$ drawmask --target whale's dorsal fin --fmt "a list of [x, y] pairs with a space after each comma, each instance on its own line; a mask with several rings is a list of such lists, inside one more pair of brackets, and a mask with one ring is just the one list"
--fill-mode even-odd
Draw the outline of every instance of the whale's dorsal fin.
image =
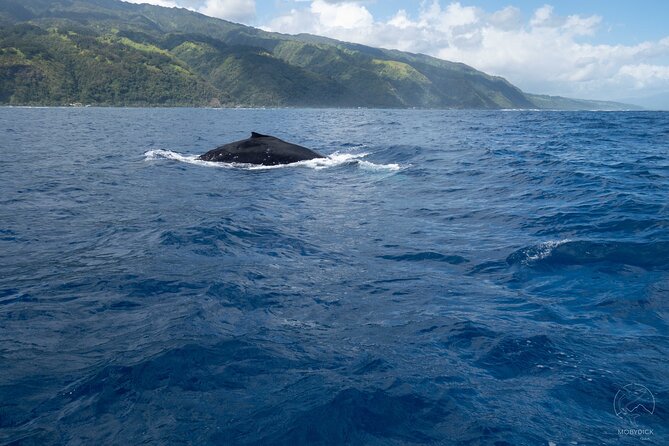
[[252, 132], [251, 134], [251, 138], [257, 138], [266, 137], [269, 135], [264, 135], [256, 132]]

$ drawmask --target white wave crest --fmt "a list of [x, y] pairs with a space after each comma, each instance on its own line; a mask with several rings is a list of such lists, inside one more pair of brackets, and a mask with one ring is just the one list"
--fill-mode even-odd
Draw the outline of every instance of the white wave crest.
[[203, 166], [221, 168], [231, 168], [249, 170], [263, 170], [300, 167], [310, 168], [318, 170], [347, 165], [354, 165], [367, 170], [377, 170], [396, 171], [402, 168], [399, 164], [377, 164], [361, 159], [368, 155], [368, 153], [356, 153], [358, 154], [336, 152], [324, 158], [320, 158], [281, 165], [269, 166], [240, 163], [226, 163], [205, 161], [198, 159], [198, 155], [184, 155], [174, 151], [157, 149], [145, 152], [145, 160], [149, 161], [161, 159], [165, 159]]
[[212, 163], [206, 162], [198, 159], [198, 155], [183, 155], [173, 151], [156, 149], [158, 150], [152, 150], [145, 152], [145, 160], [149, 161], [161, 159], [166, 159], [178, 161], [193, 164], [203, 165], [214, 164]]
[[527, 253], [527, 261], [535, 261], [544, 259], [549, 256], [550, 256], [554, 249], [563, 244], [567, 243], [571, 241], [570, 239], [565, 239], [557, 241], [550, 241], [544, 242], [540, 244], [534, 249], [530, 252]]

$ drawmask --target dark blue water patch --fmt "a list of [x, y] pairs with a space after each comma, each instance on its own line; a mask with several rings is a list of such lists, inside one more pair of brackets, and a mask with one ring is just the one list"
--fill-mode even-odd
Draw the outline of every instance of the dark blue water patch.
[[120, 301], [114, 302], [108, 305], [109, 310], [117, 310], [124, 311], [131, 310], [134, 308], [142, 307], [140, 303], [126, 300], [124, 300]]
[[[442, 344], [449, 349], [468, 349], [474, 352], [480, 351], [483, 343], [489, 343], [496, 338], [500, 336], [500, 334], [482, 325], [474, 323], [470, 321], [461, 321], [449, 326], [447, 332], [443, 334], [446, 339]], [[434, 326], [427, 330], [423, 330], [422, 333], [427, 333], [431, 332], [438, 327]]]
[[256, 292], [238, 288], [234, 285], [224, 284], [217, 284], [207, 290], [207, 295], [216, 297], [220, 305], [228, 306], [243, 309], [261, 309], [270, 307], [279, 308], [283, 307], [285, 301], [294, 298], [299, 298], [300, 294], [275, 291]]
[[[643, 384], [657, 397], [657, 411], [641, 423], [655, 431], [645, 444], [665, 444], [668, 437], [666, 359], [669, 355], [669, 238], [667, 113], [513, 112], [491, 111], [88, 109], [0, 109], [2, 195], [0, 202], [0, 443], [15, 444], [510, 444], [626, 444], [617, 429], [628, 426], [613, 410], [614, 395], [627, 383]], [[226, 142], [247, 137], [249, 129], [275, 135], [349, 161], [263, 170], [212, 167], [194, 162], [193, 156]]]
[[381, 146], [375, 154], [377, 159], [382, 159], [386, 162], [399, 163], [409, 163], [413, 159], [422, 154], [423, 150], [420, 146], [405, 145], [399, 146], [394, 145], [392, 146]]
[[409, 444], [426, 444], [437, 441], [438, 437], [428, 435], [423, 432], [430, 430], [430, 426], [443, 420], [447, 413], [444, 407], [414, 395], [393, 395], [381, 390], [363, 391], [352, 388], [339, 391], [330, 401], [299, 414], [288, 422], [288, 428], [284, 434], [277, 435], [273, 433], [260, 440], [257, 444], [283, 444], [287, 445], [300, 444], [365, 444], [388, 441]]
[[217, 256], [242, 255], [248, 250], [262, 250], [271, 256], [306, 256], [316, 254], [317, 250], [305, 241], [285, 235], [278, 229], [269, 228], [257, 229], [246, 228], [233, 225], [227, 222], [218, 222], [212, 226], [201, 226], [182, 230], [178, 232], [174, 231], [167, 231], [161, 235], [161, 244], [168, 246], [173, 246], [177, 248], [191, 248], [194, 253], [206, 256]]
[[524, 338], [512, 337], [504, 337], [495, 342], [488, 351], [477, 360], [475, 364], [485, 369], [498, 379], [509, 379], [524, 375], [548, 374], [548, 369], [558, 366], [559, 354], [566, 355], [555, 346], [547, 335], [536, 335]]
[[443, 262], [454, 265], [458, 265], [469, 261], [462, 256], [454, 255], [449, 255], [430, 251], [425, 252], [411, 253], [397, 255], [384, 255], [379, 257], [388, 260], [392, 260], [400, 262], [406, 262], [404, 261], [415, 262], [431, 261], [438, 262]]
[[393, 366], [381, 358], [364, 358], [360, 363], [355, 366], [354, 374], [358, 375], [362, 375], [373, 374], [383, 372], [388, 372], [392, 370]]
[[29, 294], [22, 294], [15, 290], [3, 290], [0, 294], [0, 305], [8, 305], [18, 303], [35, 303], [39, 300], [33, 296]]
[[19, 294], [19, 289], [15, 288], [6, 288], [8, 289], [4, 289], [0, 290], [0, 299], [1, 299], [18, 294]]
[[[85, 381], [72, 384], [70, 391], [65, 394], [65, 398], [71, 401], [83, 398], [88, 400], [94, 395], [96, 410], [104, 410], [117, 401], [112, 395], [131, 393], [137, 395], [143, 391], [151, 391], [168, 387], [177, 388], [187, 391], [201, 392], [224, 389], [232, 390], [245, 388], [248, 382], [253, 376], [266, 373], [267, 369], [287, 367], [287, 363], [268, 352], [242, 342], [228, 341], [214, 346], [188, 345], [170, 350], [133, 366], [108, 366]], [[255, 361], [259, 367], [252, 366]]]
[[[18, 235], [15, 231], [8, 229], [0, 229], [0, 241], [4, 241], [9, 242], [13, 241], [17, 241], [20, 239], [16, 236]], [[9, 204], [11, 203], [6, 203]]]
[[487, 274], [496, 272], [501, 271], [506, 271], [508, 268], [508, 263], [505, 261], [486, 261], [472, 267], [468, 274], [472, 275], [481, 274]]

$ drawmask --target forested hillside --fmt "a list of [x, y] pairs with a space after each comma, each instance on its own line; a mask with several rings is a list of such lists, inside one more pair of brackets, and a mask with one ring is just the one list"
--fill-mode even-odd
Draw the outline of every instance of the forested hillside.
[[116, 0], [1, 0], [0, 5], [0, 104], [19, 105], [57, 105], [77, 103], [94, 105], [243, 106], [409, 107], [498, 109], [503, 108], [620, 108], [620, 104], [588, 102], [526, 94], [502, 78], [488, 75], [463, 64], [448, 62], [427, 56], [374, 48], [308, 35], [287, 36], [208, 17], [183, 9], [124, 3]]

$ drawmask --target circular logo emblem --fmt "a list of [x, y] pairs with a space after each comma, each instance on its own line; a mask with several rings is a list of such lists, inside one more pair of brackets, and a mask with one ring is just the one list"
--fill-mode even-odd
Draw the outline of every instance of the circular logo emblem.
[[614, 411], [617, 416], [624, 418], [634, 423], [640, 416], [653, 414], [655, 409], [655, 400], [654, 396], [650, 390], [641, 384], [628, 384], [621, 388], [616, 394], [614, 400]]

